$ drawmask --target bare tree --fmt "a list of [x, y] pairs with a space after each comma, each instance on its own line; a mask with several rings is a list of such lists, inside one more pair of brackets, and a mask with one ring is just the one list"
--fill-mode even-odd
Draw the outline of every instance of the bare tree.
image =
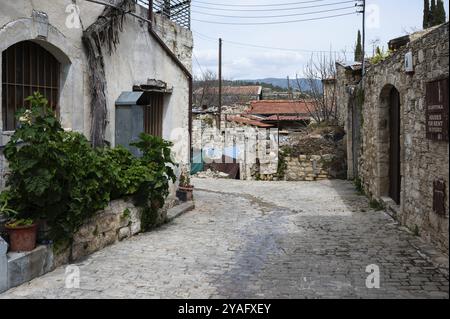
[[[310, 59], [307, 63], [304, 69], [304, 77], [309, 88], [310, 103], [307, 106], [308, 113], [313, 118], [315, 122], [320, 123], [326, 122], [332, 124], [336, 122], [337, 118], [337, 113], [336, 96], [337, 92], [336, 87], [336, 64], [337, 56], [330, 53], [331, 54], [324, 54], [312, 55]], [[300, 81], [297, 75], [297, 84], [300, 89]]]
[[194, 78], [194, 103], [196, 106], [203, 107], [204, 105], [209, 106], [218, 106], [218, 92], [216, 92], [218, 85], [218, 80], [217, 76], [213, 71], [208, 70], [199, 77]]

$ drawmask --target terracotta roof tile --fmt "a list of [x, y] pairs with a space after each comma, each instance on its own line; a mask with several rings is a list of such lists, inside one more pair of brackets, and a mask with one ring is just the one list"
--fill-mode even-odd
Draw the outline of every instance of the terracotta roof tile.
[[276, 114], [285, 115], [297, 115], [301, 114], [304, 115], [308, 115], [310, 111], [314, 109], [314, 104], [309, 101], [304, 101], [296, 100], [298, 101], [280, 100], [264, 100], [260, 101], [252, 101], [251, 106], [248, 112], [250, 114], [272, 115]]
[[233, 122], [242, 124], [254, 126], [262, 128], [268, 128], [273, 127], [273, 125], [261, 122], [261, 121], [254, 120], [247, 118], [239, 116], [231, 116], [227, 117], [227, 119], [229, 122]]

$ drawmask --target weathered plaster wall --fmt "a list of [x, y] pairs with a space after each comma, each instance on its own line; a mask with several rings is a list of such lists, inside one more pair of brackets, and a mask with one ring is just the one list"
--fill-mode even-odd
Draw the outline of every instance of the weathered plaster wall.
[[357, 137], [354, 131], [353, 114], [356, 106], [353, 102], [354, 96], [361, 78], [361, 71], [357, 71], [347, 68], [340, 63], [336, 63], [336, 100], [338, 116], [338, 125], [343, 126], [346, 133], [345, 137], [347, 148], [347, 178], [351, 180], [355, 178], [358, 174], [357, 169], [355, 169], [357, 158], [355, 158], [353, 140]]
[[[400, 92], [401, 116], [401, 174], [402, 178], [401, 191], [401, 203], [398, 209], [398, 219], [412, 229], [419, 228], [421, 236], [448, 250], [449, 222], [448, 217], [449, 198], [448, 194], [449, 184], [449, 143], [432, 141], [426, 139], [425, 96], [425, 87], [427, 82], [449, 75], [449, 23], [431, 30], [426, 35], [413, 41], [385, 61], [373, 66], [368, 70], [365, 85], [365, 102], [363, 108], [364, 124], [362, 130], [363, 140], [361, 150], [360, 171], [364, 187], [371, 196], [380, 199], [388, 195], [389, 187], [389, 107], [382, 96], [386, 90], [393, 86]], [[446, 216], [440, 216], [433, 212], [433, 181], [442, 177], [446, 183]], [[404, 69], [404, 55], [409, 51], [413, 52], [415, 74], [407, 74]]]
[[[71, 13], [65, 9], [74, 3], [70, 0], [42, 0], [38, 1], [19, 0], [15, 1], [1, 1], [0, 28], [0, 52], [18, 42], [28, 40], [37, 41], [55, 56], [62, 64], [61, 88], [59, 105], [61, 119], [63, 126], [83, 133], [88, 136], [90, 132], [90, 102], [86, 58], [82, 44], [82, 28], [69, 28], [66, 23]], [[158, 79], [168, 83], [169, 87], [173, 87], [173, 94], [165, 98], [163, 130], [163, 137], [175, 143], [173, 150], [177, 161], [183, 163], [189, 163], [189, 137], [188, 133], [189, 85], [187, 78], [180, 69], [148, 33], [146, 24], [135, 18], [128, 15], [125, 21], [123, 33], [120, 34], [120, 43], [112, 56], [105, 54], [105, 68], [107, 80], [108, 124], [106, 138], [114, 146], [115, 130], [115, 102], [122, 91], [132, 91], [133, 85], [146, 84], [148, 79]], [[189, 70], [193, 69], [191, 59], [193, 44], [192, 33], [155, 14], [155, 30]], [[79, 1], [81, 25], [86, 28], [94, 22], [101, 13], [104, 6], [83, 1]], [[0, 146], [6, 144], [12, 132], [3, 132], [0, 111]], [[36, 18], [37, 12], [44, 12], [48, 17], [48, 27]], [[147, 10], [137, 5], [136, 12], [146, 18]], [[0, 171], [6, 169], [2, 164]]]

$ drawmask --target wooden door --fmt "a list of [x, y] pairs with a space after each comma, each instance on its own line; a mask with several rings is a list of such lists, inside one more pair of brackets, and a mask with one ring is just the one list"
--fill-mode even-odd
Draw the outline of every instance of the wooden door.
[[390, 184], [389, 194], [392, 199], [398, 204], [400, 204], [401, 190], [401, 161], [400, 156], [401, 152], [400, 135], [400, 96], [398, 91], [393, 87], [390, 94], [390, 168], [389, 172]]

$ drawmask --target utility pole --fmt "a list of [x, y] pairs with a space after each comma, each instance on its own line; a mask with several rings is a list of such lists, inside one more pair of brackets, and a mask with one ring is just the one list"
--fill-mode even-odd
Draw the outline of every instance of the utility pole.
[[358, 0], [358, 4], [356, 6], [359, 8], [358, 13], [362, 13], [362, 70], [363, 82], [366, 70], [366, 64], [365, 57], [366, 49], [365, 51], [366, 33], [366, 0]]
[[218, 74], [219, 86], [219, 99], [218, 103], [219, 119], [219, 129], [221, 128], [221, 124], [222, 108], [222, 44], [223, 42], [221, 38], [219, 38], [219, 70]]
[[290, 79], [288, 75], [287, 77], [288, 93], [288, 99], [292, 99], [291, 90], [290, 83]]

